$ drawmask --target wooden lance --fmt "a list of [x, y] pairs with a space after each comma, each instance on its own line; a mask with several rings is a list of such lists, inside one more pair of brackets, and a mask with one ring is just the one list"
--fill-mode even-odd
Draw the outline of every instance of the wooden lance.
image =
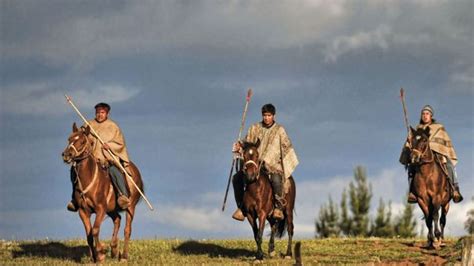
[[[249, 103], [252, 95], [252, 90], [253, 89], [249, 88], [247, 93], [245, 106], [244, 109], [241, 121], [241, 125], [240, 127], [238, 136], [237, 141], [239, 141], [245, 124], [245, 121]], [[226, 210], [225, 209], [226, 202], [230, 185], [230, 182], [232, 178], [233, 169], [237, 160], [236, 156], [234, 156], [230, 170], [227, 186], [223, 203], [222, 207], [222, 211]]]

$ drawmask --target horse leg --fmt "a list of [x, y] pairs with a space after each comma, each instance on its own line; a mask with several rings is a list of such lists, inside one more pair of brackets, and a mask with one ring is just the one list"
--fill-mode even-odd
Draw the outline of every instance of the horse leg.
[[100, 226], [104, 219], [106, 214], [103, 208], [98, 207], [100, 208], [96, 208], [96, 215], [93, 228], [92, 229], [92, 233], [94, 240], [95, 244], [95, 248], [96, 258], [98, 262], [103, 262], [104, 258], [105, 260], [105, 255], [104, 248], [102, 242], [101, 244], [99, 238], [100, 230]]
[[120, 214], [117, 212], [111, 212], [113, 213], [109, 213], [109, 215], [113, 221], [114, 225], [113, 233], [112, 238], [111, 245], [110, 243], [111, 249], [111, 257], [113, 258], [117, 258], [118, 256], [119, 249], [118, 248], [118, 234], [120, 226], [121, 218]]
[[126, 219], [126, 223], [124, 231], [124, 247], [123, 252], [120, 257], [120, 260], [128, 260], [129, 256], [129, 242], [132, 230], [132, 223], [134, 216], [135, 209], [135, 205], [128, 207], [127, 212]]
[[433, 237], [432, 222], [432, 218], [431, 209], [422, 198], [419, 197], [418, 200], [418, 204], [422, 211], [424, 215], [425, 221], [425, 223], [428, 229], [427, 242], [428, 240], [428, 247], [432, 247], [434, 236]]
[[441, 236], [441, 232], [439, 226], [439, 207], [434, 207], [433, 210], [433, 218], [434, 228], [435, 239], [436, 245], [439, 245], [440, 238]]
[[270, 257], [274, 257], [275, 255], [274, 247], [275, 249], [274, 242], [275, 235], [277, 228], [277, 223], [272, 219], [268, 221], [270, 222], [271, 234], [269, 243], [268, 252]]
[[292, 238], [294, 233], [293, 214], [292, 210], [288, 210], [287, 212], [286, 219], [287, 226], [288, 240], [288, 245], [286, 254], [285, 258], [290, 259], [292, 258]]
[[259, 216], [258, 217], [258, 226], [257, 245], [257, 254], [256, 259], [259, 260], [263, 260], [263, 252], [262, 248], [263, 234], [265, 225], [266, 217], [265, 213], [261, 212]]
[[79, 215], [83, 223], [85, 230], [87, 238], [87, 241], [89, 249], [89, 253], [90, 257], [93, 262], [96, 262], [96, 259], [95, 254], [93, 250], [94, 240], [93, 242], [92, 229], [91, 222], [90, 220], [91, 214], [83, 209], [79, 209]]
[[440, 224], [441, 226], [441, 233], [440, 237], [441, 241], [440, 246], [445, 246], [444, 239], [444, 230], [446, 223], [446, 217], [449, 210], [449, 203], [443, 206], [442, 205], [441, 212]]

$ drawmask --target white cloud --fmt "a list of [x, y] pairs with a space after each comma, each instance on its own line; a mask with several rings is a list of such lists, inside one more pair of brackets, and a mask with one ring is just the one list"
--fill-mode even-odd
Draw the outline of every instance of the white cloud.
[[59, 115], [70, 111], [71, 108], [68, 105], [64, 95], [68, 94], [79, 109], [82, 107], [90, 108], [94, 106], [97, 102], [102, 101], [112, 103], [122, 102], [133, 97], [139, 93], [139, 89], [130, 88], [126, 88], [120, 85], [96, 85], [89, 88], [81, 89], [77, 89], [59, 88], [63, 86], [47, 83], [32, 83], [34, 84], [17, 85], [14, 87], [2, 88], [2, 111], [18, 114], [39, 115]]
[[344, 36], [336, 37], [326, 49], [325, 56], [325, 61], [331, 63], [336, 62], [339, 57], [345, 54], [350, 52], [364, 49], [379, 48], [383, 50], [388, 49], [389, 43], [388, 39], [391, 34], [391, 28], [386, 25], [379, 25], [375, 30], [367, 32], [359, 32], [349, 36]]

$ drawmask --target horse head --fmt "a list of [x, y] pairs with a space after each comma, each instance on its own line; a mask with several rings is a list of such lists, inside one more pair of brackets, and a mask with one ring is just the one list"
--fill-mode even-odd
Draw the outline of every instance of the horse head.
[[244, 142], [242, 146], [243, 152], [243, 171], [245, 175], [247, 182], [250, 183], [258, 179], [259, 171], [260, 173], [259, 157], [258, 148], [260, 144], [260, 140], [258, 139], [256, 143], [246, 142]]
[[72, 126], [73, 131], [68, 139], [68, 144], [62, 154], [63, 160], [66, 163], [70, 163], [74, 161], [82, 159], [90, 155], [91, 149], [91, 145], [88, 136], [90, 133], [90, 126], [85, 127], [77, 128], [76, 123], [73, 123], [73, 128]]
[[427, 156], [428, 156], [429, 146], [430, 128], [426, 126], [425, 130], [420, 128], [416, 130], [411, 127], [410, 128], [412, 137], [411, 140], [412, 145], [411, 154], [411, 163], [414, 164], [419, 164], [423, 163], [423, 159]]

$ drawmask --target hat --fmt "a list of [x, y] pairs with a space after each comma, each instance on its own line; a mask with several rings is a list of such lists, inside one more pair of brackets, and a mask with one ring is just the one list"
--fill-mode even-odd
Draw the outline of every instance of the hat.
[[430, 105], [426, 105], [422, 108], [421, 112], [425, 111], [429, 111], [433, 117], [434, 113], [433, 109]]
[[109, 112], [111, 108], [109, 107], [111, 106], [106, 103], [102, 102], [100, 103], [97, 104], [97, 106], [96, 104], [94, 108], [97, 110], [98, 109], [104, 109], [108, 112], [107, 113]]

